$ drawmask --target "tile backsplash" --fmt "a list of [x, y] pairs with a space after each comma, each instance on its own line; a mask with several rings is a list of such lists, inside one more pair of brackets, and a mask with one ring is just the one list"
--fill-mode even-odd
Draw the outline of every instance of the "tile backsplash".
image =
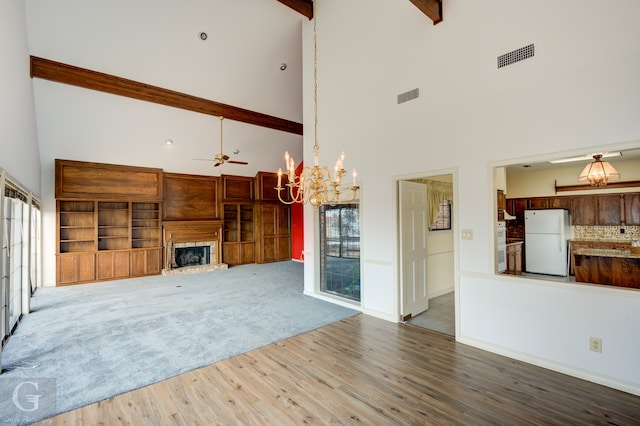
[[[640, 226], [577, 226], [573, 226], [573, 239], [592, 240], [610, 240], [623, 241], [640, 240]], [[624, 233], [619, 232], [624, 229]]]

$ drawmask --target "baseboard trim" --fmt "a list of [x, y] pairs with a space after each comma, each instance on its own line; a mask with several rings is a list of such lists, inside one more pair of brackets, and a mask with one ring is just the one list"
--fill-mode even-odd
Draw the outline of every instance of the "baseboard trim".
[[455, 341], [471, 346], [520, 361], [550, 370], [595, 383], [638, 396], [640, 396], [640, 386], [634, 383], [622, 381], [612, 377], [600, 375], [546, 359], [533, 356], [494, 345], [481, 341], [463, 336], [457, 335]]

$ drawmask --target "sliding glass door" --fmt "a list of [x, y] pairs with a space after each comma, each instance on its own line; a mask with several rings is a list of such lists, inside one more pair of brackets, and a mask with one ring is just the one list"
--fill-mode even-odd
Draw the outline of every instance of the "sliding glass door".
[[323, 292], [357, 301], [360, 301], [360, 238], [359, 215], [359, 204], [321, 205], [320, 210], [320, 243], [321, 247], [320, 266], [321, 290]]
[[1, 235], [2, 249], [0, 259], [1, 280], [0, 284], [0, 327], [1, 337], [0, 342], [4, 344], [23, 313], [28, 313], [31, 295], [40, 282], [41, 248], [41, 214], [38, 202], [28, 194], [7, 182], [0, 193], [0, 203]]

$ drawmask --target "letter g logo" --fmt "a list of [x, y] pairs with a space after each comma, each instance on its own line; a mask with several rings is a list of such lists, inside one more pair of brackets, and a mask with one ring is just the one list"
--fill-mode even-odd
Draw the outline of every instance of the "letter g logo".
[[24, 381], [20, 383], [15, 387], [13, 392], [12, 399], [16, 407], [22, 411], [28, 412], [37, 411], [39, 407], [38, 403], [39, 399], [42, 395], [36, 394], [25, 394], [24, 399], [29, 403], [29, 407], [25, 407], [20, 400], [20, 394], [22, 387], [29, 385], [34, 387], [35, 391], [39, 390], [37, 382]]

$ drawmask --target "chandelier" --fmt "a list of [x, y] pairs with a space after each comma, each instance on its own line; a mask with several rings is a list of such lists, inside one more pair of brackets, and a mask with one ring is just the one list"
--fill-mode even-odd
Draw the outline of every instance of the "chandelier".
[[599, 187], [604, 186], [611, 180], [619, 180], [620, 175], [610, 163], [605, 161], [601, 161], [602, 156], [601, 154], [593, 155], [594, 161], [586, 166], [578, 178], [578, 182], [583, 182], [588, 181], [591, 186]]
[[359, 188], [356, 184], [356, 170], [352, 170], [352, 186], [343, 186], [342, 181], [347, 172], [344, 168], [344, 152], [338, 157], [332, 174], [330, 167], [319, 165], [318, 122], [318, 96], [317, 73], [317, 23], [316, 6], [317, 0], [313, 4], [314, 93], [314, 163], [313, 167], [305, 166], [297, 175], [295, 162], [288, 152], [285, 152], [285, 164], [287, 181], [283, 187], [282, 182], [283, 170], [278, 168], [278, 183], [276, 188], [279, 200], [285, 204], [292, 204], [296, 203], [303, 204], [309, 203], [317, 208], [323, 203], [334, 205], [341, 202], [349, 202], [356, 199]]

